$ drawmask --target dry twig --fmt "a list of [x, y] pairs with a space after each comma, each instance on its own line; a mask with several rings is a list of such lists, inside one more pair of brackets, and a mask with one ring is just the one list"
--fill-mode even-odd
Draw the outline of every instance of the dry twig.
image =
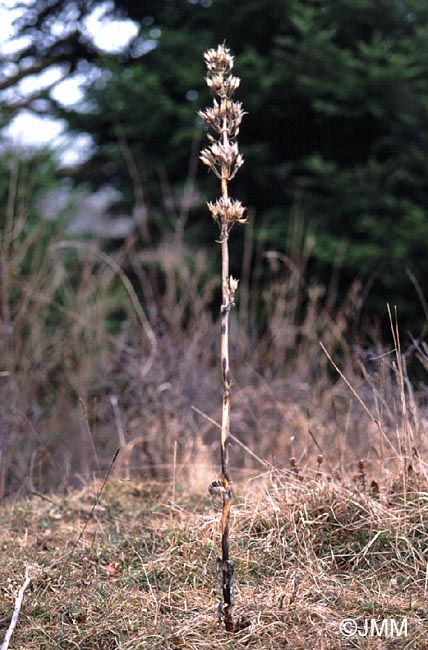
[[38, 574], [40, 568], [36, 565], [28, 565], [25, 570], [25, 579], [19, 590], [18, 594], [16, 598], [13, 612], [10, 624], [3, 640], [0, 650], [8, 650], [10, 641], [11, 639], [17, 623], [21, 608], [25, 591], [34, 577]]

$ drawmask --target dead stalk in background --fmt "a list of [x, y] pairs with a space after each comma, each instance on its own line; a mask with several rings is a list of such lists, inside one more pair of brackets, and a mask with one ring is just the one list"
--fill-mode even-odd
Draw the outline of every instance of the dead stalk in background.
[[222, 258], [221, 348], [221, 358], [223, 393], [223, 401], [221, 435], [221, 464], [222, 480], [211, 483], [210, 490], [215, 488], [221, 490], [223, 503], [221, 524], [222, 544], [222, 555], [217, 561], [217, 572], [219, 583], [219, 619], [225, 622], [226, 629], [233, 630], [232, 609], [234, 598], [234, 570], [229, 551], [229, 536], [231, 493], [231, 481], [228, 464], [228, 451], [230, 440], [231, 381], [229, 362], [229, 316], [239, 282], [229, 274], [229, 255], [228, 242], [231, 229], [235, 223], [245, 223], [244, 208], [240, 201], [231, 199], [228, 193], [228, 183], [232, 180], [243, 163], [243, 159], [238, 150], [237, 138], [241, 121], [244, 114], [241, 103], [231, 99], [240, 82], [239, 78], [232, 76], [233, 58], [227, 48], [222, 44], [215, 49], [208, 50], [204, 56], [208, 71], [207, 82], [214, 96], [213, 106], [198, 114], [216, 135], [208, 135], [210, 145], [202, 150], [200, 158], [219, 179], [221, 183], [221, 197], [214, 202], [208, 203], [208, 207], [220, 230], [220, 239]]

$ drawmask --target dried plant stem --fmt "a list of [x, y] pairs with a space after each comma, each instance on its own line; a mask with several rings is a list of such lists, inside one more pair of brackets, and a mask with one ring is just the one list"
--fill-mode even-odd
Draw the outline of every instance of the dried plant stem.
[[[229, 470], [229, 444], [231, 397], [231, 387], [229, 361], [229, 316], [231, 307], [229, 285], [229, 264], [228, 235], [225, 231], [222, 235], [222, 295], [221, 318], [221, 348], [223, 391], [223, 400], [221, 434], [221, 465], [223, 489], [223, 501], [221, 527], [222, 539], [222, 560], [221, 565], [225, 622], [227, 628], [231, 623], [230, 609], [233, 603], [233, 564], [230, 560], [229, 553], [229, 538], [231, 495], [231, 484]], [[225, 192], [227, 196], [227, 185], [225, 184]]]
[[28, 565], [25, 570], [25, 579], [19, 590], [18, 594], [16, 598], [13, 612], [10, 624], [7, 630], [3, 641], [0, 650], [8, 650], [10, 641], [18, 621], [25, 591], [29, 585], [33, 577], [39, 572], [39, 568], [34, 566]]
[[[223, 391], [222, 425], [221, 432], [221, 459], [224, 491], [223, 504], [223, 520], [222, 531], [224, 539], [228, 526], [230, 503], [230, 481], [228, 465], [228, 450], [230, 425], [231, 391], [229, 360], [229, 317], [231, 305], [229, 283], [229, 235], [226, 223], [222, 223], [221, 230], [222, 276], [221, 334], [221, 348]], [[227, 165], [222, 164], [221, 193], [224, 200], [228, 199], [228, 170]], [[228, 145], [226, 117], [225, 116], [222, 135], [223, 145]], [[226, 114], [225, 99], [222, 99], [221, 106], [222, 113]], [[224, 554], [228, 555], [228, 542], [223, 539], [222, 545], [227, 547]]]
[[[229, 315], [232, 304], [230, 296], [229, 279], [229, 234], [227, 225], [224, 221], [221, 225], [222, 280], [221, 331], [221, 353], [223, 392], [221, 435], [221, 466], [223, 490], [222, 495], [221, 543], [222, 553], [220, 566], [218, 561], [217, 572], [221, 575], [223, 606], [223, 612], [226, 628], [233, 627], [231, 615], [231, 610], [233, 603], [233, 580], [234, 566], [230, 559], [229, 541], [231, 495], [231, 484], [229, 470], [229, 443], [231, 399], [231, 386], [229, 360]], [[221, 166], [221, 193], [224, 200], [228, 200], [228, 167], [224, 162]], [[228, 145], [225, 98], [221, 99], [221, 111], [224, 115], [221, 139], [224, 146]]]
[[244, 208], [239, 201], [231, 200], [228, 193], [228, 184], [243, 163], [243, 157], [239, 154], [236, 139], [239, 133], [239, 127], [244, 113], [240, 103], [232, 101], [231, 97], [241, 81], [230, 74], [233, 64], [233, 58], [223, 44], [215, 50], [209, 50], [204, 54], [208, 70], [207, 84], [219, 99], [213, 101], [213, 107], [198, 114], [215, 133], [218, 139], [209, 134], [210, 145], [201, 151], [201, 159], [215, 174], [221, 181], [221, 197], [216, 202], [207, 204], [212, 216], [219, 226], [222, 260], [221, 349], [221, 361], [223, 394], [221, 436], [221, 481], [214, 481], [209, 488], [220, 488], [222, 495], [221, 542], [222, 554], [217, 560], [217, 572], [219, 588], [219, 619], [224, 621], [227, 630], [233, 631], [235, 627], [232, 618], [232, 610], [234, 599], [234, 567], [230, 555], [229, 531], [230, 527], [231, 483], [228, 454], [230, 439], [231, 381], [229, 359], [229, 317], [238, 283], [229, 273], [229, 234], [234, 223], [245, 223]]

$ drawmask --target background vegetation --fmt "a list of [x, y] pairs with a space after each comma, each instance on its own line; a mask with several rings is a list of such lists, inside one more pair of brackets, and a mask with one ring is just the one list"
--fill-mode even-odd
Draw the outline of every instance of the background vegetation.
[[[18, 20], [19, 36], [27, 38], [0, 86], [3, 90], [2, 115], [3, 124], [22, 108], [63, 118], [71, 134], [88, 133], [94, 146], [86, 162], [73, 170], [62, 170], [62, 175], [95, 188], [108, 183], [121, 192], [115, 211], [131, 213], [137, 203], [145, 203], [147, 223], [140, 247], [178, 228], [176, 216], [186, 208], [185, 240], [197, 247], [211, 241], [213, 232], [207, 225], [202, 201], [213, 193], [213, 183], [202, 170], [196, 171], [195, 154], [202, 126], [195, 111], [207, 103], [201, 52], [225, 39], [238, 59], [239, 73], [243, 80], [239, 95], [248, 112], [241, 138], [246, 164], [234, 190], [254, 211], [253, 275], [263, 274], [262, 253], [272, 247], [286, 253], [290, 240], [290, 213], [297, 211], [305, 232], [309, 234], [308, 277], [324, 284], [336, 283], [341, 297], [357, 277], [362, 283], [354, 317], [362, 335], [371, 334], [375, 323], [387, 323], [385, 303], [398, 304], [402, 327], [418, 335], [425, 317], [414, 283], [426, 294], [425, 258], [427, 191], [428, 8], [423, 0], [384, 1], [360, 0], [266, 2], [237, 0], [232, 11], [226, 0], [131, 2], [126, 0], [82, 2], [35, 0], [26, 4], [22, 18]], [[49, 90], [21, 101], [10, 98], [22, 77], [59, 65], [64, 75], [84, 75], [87, 79], [84, 99], [74, 108], [65, 108], [53, 99]], [[85, 19], [99, 7], [105, 7], [107, 15], [133, 19], [139, 32], [120, 54], [103, 53], [96, 48], [85, 26]], [[198, 174], [198, 193], [188, 187], [189, 159], [191, 178]]]

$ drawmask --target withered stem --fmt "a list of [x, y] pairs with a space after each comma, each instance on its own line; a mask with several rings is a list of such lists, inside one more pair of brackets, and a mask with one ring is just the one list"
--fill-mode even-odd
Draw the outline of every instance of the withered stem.
[[202, 150], [200, 158], [219, 178], [221, 183], [221, 198], [213, 203], [208, 203], [208, 207], [214, 219], [220, 227], [220, 235], [222, 262], [221, 272], [222, 288], [221, 319], [221, 365], [223, 390], [221, 436], [221, 481], [213, 481], [209, 489], [221, 487], [222, 497], [221, 540], [221, 556], [217, 560], [218, 589], [220, 598], [219, 609], [219, 617], [225, 624], [227, 630], [231, 631], [235, 629], [232, 617], [232, 609], [234, 601], [234, 567], [230, 557], [229, 535], [231, 499], [231, 483], [228, 453], [230, 437], [231, 385], [229, 361], [229, 315], [233, 304], [238, 282], [229, 275], [229, 233], [234, 223], [245, 223], [244, 208], [239, 201], [229, 199], [228, 184], [244, 161], [235, 141], [239, 131], [239, 125], [244, 114], [240, 103], [232, 102], [230, 97], [239, 84], [239, 79], [230, 75], [233, 64], [233, 58], [223, 44], [215, 50], [208, 50], [205, 54], [208, 72], [207, 82], [213, 93], [219, 97], [220, 101], [214, 100], [214, 107], [198, 114], [217, 135], [217, 139], [210, 137], [211, 144]]

